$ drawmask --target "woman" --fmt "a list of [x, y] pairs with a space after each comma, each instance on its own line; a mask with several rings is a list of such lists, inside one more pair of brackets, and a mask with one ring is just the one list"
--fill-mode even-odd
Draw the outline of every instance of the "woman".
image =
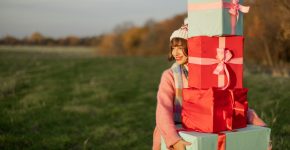
[[[187, 68], [188, 60], [187, 37], [188, 30], [187, 29], [187, 23], [179, 29], [173, 32], [170, 38], [170, 46], [169, 59], [170, 61], [175, 60], [175, 62], [172, 67], [164, 71], [162, 75], [157, 96], [156, 121], [156, 127], [154, 131], [153, 140], [153, 150], [160, 150], [161, 142], [161, 136], [162, 136], [168, 149], [180, 150], [184, 150], [186, 145], [192, 144], [183, 140], [177, 133], [175, 125], [181, 122], [180, 115], [181, 111], [182, 91], [181, 93], [182, 88], [188, 87], [187, 77], [188, 73], [188, 66]], [[253, 110], [249, 109], [248, 114], [248, 123], [261, 126], [265, 126], [266, 125], [257, 115]]]

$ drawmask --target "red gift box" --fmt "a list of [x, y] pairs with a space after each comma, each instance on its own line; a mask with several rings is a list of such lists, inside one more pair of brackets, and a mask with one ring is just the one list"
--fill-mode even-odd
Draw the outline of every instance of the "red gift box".
[[227, 88], [233, 89], [234, 88], [242, 88], [243, 70], [243, 36], [214, 37], [202, 36], [196, 36], [188, 39], [188, 56], [189, 54], [188, 62], [189, 74], [188, 79], [188, 83], [189, 87], [193, 87], [201, 89], [207, 89], [212, 87]]
[[232, 124], [232, 128], [235, 129], [243, 128], [247, 126], [247, 118], [248, 104], [247, 97], [248, 89], [246, 88], [242, 88], [240, 89], [228, 90], [230, 93], [234, 103], [233, 104], [233, 113]]
[[188, 130], [192, 130], [202, 132], [216, 133], [218, 132], [240, 128], [246, 127], [247, 123], [247, 112], [248, 108], [247, 95], [247, 88], [227, 90], [223, 90], [216, 88], [211, 88], [207, 90], [203, 90], [192, 88], [185, 88], [183, 89], [182, 116], [182, 124], [184, 128]]

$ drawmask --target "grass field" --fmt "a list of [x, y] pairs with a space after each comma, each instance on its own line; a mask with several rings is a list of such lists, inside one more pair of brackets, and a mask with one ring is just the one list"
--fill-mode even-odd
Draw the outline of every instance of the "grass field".
[[[151, 149], [152, 131], [155, 125], [154, 121], [156, 101], [156, 94], [160, 77], [162, 71], [170, 66], [165, 57], [100, 57], [89, 55], [72, 54], [68, 51], [62, 53], [56, 52], [44, 53], [36, 51], [12, 51], [3, 47], [0, 51], [0, 150], [27, 149], [31, 150], [48, 149], [70, 149], [123, 150], [127, 149], [146, 150]], [[290, 102], [290, 78], [275, 78], [265, 74], [253, 74], [245, 72], [245, 87], [249, 87], [249, 103], [272, 129], [273, 150], [285, 150], [290, 149], [290, 114], [289, 110]]]

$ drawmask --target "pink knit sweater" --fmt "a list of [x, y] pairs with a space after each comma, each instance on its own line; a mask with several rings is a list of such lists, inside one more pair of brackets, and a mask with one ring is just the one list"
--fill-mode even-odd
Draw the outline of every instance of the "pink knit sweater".
[[[159, 86], [159, 89], [157, 95], [156, 121], [156, 126], [153, 135], [153, 145], [152, 149], [155, 150], [160, 150], [161, 136], [163, 137], [167, 147], [171, 146], [181, 139], [176, 130], [175, 125], [173, 119], [174, 97], [175, 99], [175, 87], [173, 73], [171, 69], [168, 69], [163, 72]], [[248, 123], [257, 125], [261, 126], [265, 126], [266, 125], [257, 115], [253, 110], [249, 109], [248, 114]], [[187, 85], [182, 86], [187, 88]], [[185, 85], [188, 82], [184, 82]]]

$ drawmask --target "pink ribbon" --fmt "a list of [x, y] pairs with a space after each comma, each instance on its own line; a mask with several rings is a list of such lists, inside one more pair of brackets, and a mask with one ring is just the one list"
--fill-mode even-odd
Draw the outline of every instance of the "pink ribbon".
[[226, 134], [224, 133], [218, 133], [218, 149], [216, 150], [226, 150]]
[[228, 13], [229, 12], [231, 16], [231, 34], [235, 34], [236, 32], [236, 25], [239, 18], [239, 11], [243, 13], [248, 13], [250, 7], [248, 6], [244, 6], [239, 4], [239, 0], [231, 0], [231, 2], [222, 2], [224, 1], [210, 3], [194, 4], [189, 4], [188, 6], [188, 10], [190, 11], [197, 10], [214, 9], [227, 8], [229, 9]]
[[232, 129], [233, 125], [232, 123], [234, 122], [232, 122], [233, 118], [232, 119], [233, 114], [232, 113], [234, 112], [228, 112], [228, 110], [223, 110], [223, 119], [225, 119], [226, 123], [226, 129], [231, 131], [233, 128]]
[[[219, 37], [219, 48], [216, 49], [217, 53], [216, 57], [215, 59], [211, 58], [190, 57], [188, 58], [188, 62], [193, 64], [202, 65], [210, 65], [217, 64], [217, 66], [213, 72], [213, 74], [219, 75], [218, 76], [218, 87], [223, 89], [223, 90], [227, 88], [230, 84], [230, 76], [229, 72], [227, 68], [227, 64], [243, 64], [243, 59], [242, 57], [236, 58], [232, 58], [233, 56], [230, 50], [227, 50], [225, 47], [225, 37]], [[225, 80], [224, 73], [225, 74], [227, 79], [227, 83], [225, 86]]]
[[243, 12], [244, 13], [248, 13], [249, 11], [249, 6], [244, 6], [239, 4], [239, 0], [232, 0], [231, 3], [225, 2], [224, 3], [224, 8], [229, 8], [229, 9], [228, 13], [229, 12], [231, 16], [231, 34], [235, 34], [236, 32], [236, 25], [239, 18], [239, 11]]

